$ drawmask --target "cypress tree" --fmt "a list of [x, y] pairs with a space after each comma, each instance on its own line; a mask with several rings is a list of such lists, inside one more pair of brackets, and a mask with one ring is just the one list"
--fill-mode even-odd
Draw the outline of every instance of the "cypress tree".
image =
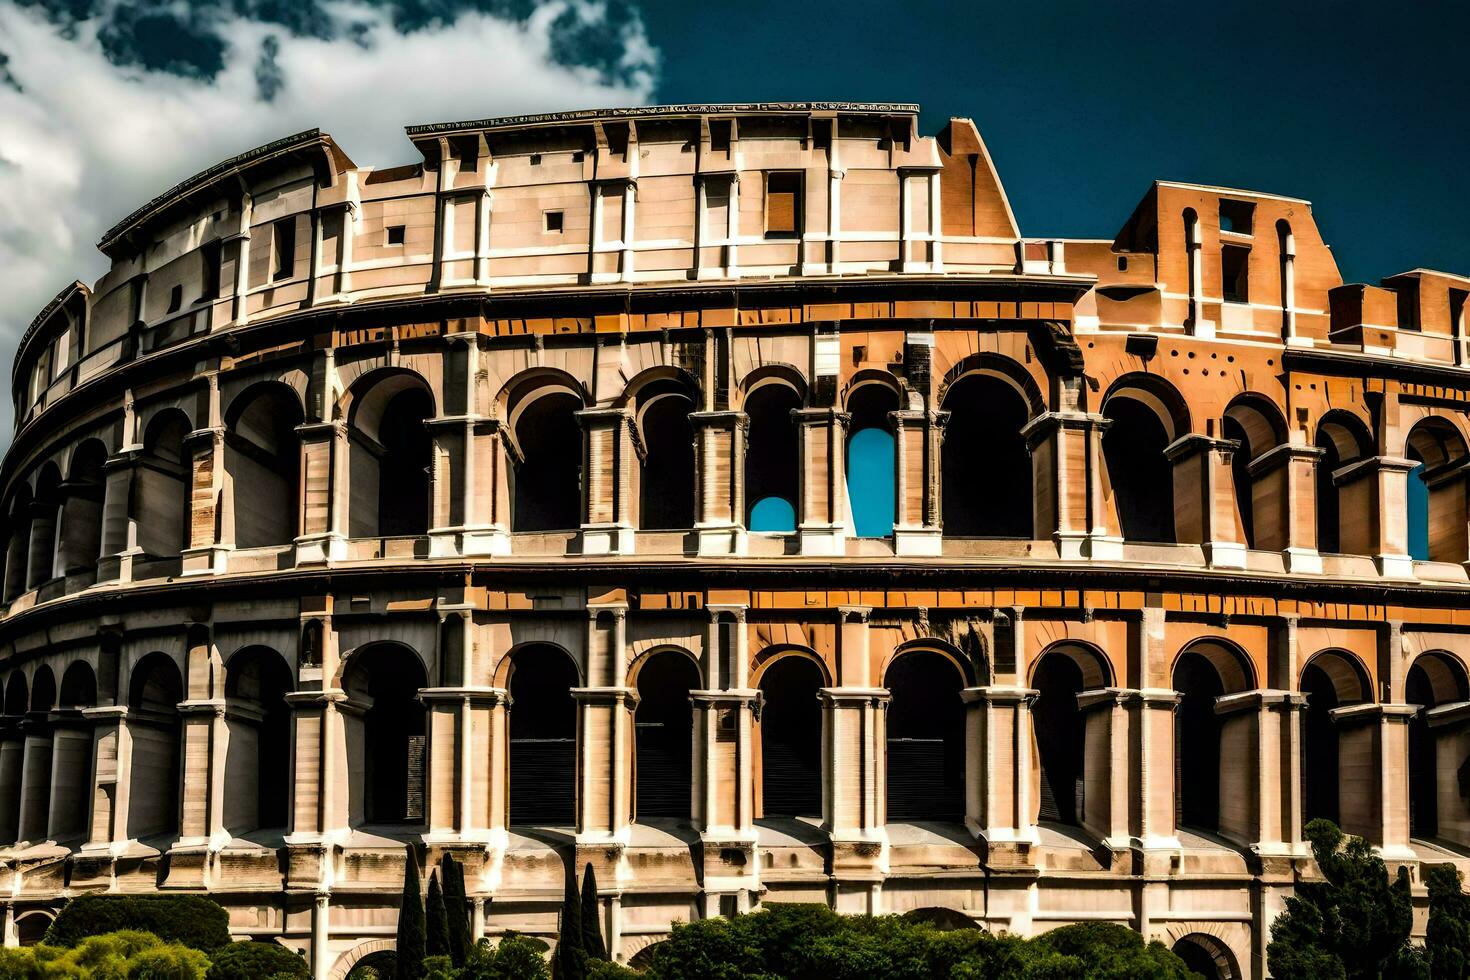
[[560, 919], [558, 941], [552, 963], [552, 980], [585, 980], [587, 973], [587, 955], [585, 950], [581, 916], [581, 905], [574, 872], [569, 869], [566, 877], [564, 898]]
[[431, 872], [426, 902], [426, 956], [448, 956], [450, 951], [449, 932], [444, 902], [438, 876]]
[[463, 865], [446, 852], [442, 862], [443, 896], [447, 918], [449, 938], [449, 954], [454, 966], [463, 966], [472, 946], [470, 927], [470, 909], [466, 894]]
[[420, 980], [424, 977], [425, 939], [424, 907], [421, 898], [418, 861], [415, 849], [411, 845], [406, 848], [405, 875], [401, 899], [397, 930], [395, 961], [395, 980]]
[[1470, 973], [1470, 913], [1470, 899], [1462, 892], [1459, 872], [1452, 863], [1431, 867], [1426, 875], [1429, 901], [1429, 911], [1426, 934], [1426, 946], [1434, 977], [1464, 977]]
[[601, 929], [601, 918], [597, 892], [597, 885], [594, 868], [590, 862], [586, 866], [583, 880], [581, 900], [581, 912], [583, 943], [588, 960], [609, 960]]

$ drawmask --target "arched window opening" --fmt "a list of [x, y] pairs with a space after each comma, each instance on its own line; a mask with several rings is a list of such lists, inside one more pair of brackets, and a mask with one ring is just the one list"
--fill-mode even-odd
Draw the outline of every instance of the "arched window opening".
[[694, 434], [689, 415], [696, 405], [690, 395], [667, 384], [654, 383], [640, 392], [637, 418], [638, 430], [644, 450], [640, 473], [640, 528], [647, 530], [687, 530], [694, 526], [694, 492], [695, 470]]
[[1241, 976], [1233, 953], [1215, 937], [1197, 933], [1180, 938], [1171, 949], [1185, 964], [1188, 969], [1206, 980], [1238, 980]]
[[30, 705], [29, 686], [23, 673], [17, 670], [11, 673], [5, 689], [5, 715], [13, 717], [18, 717], [24, 715]]
[[971, 374], [954, 383], [945, 394], [942, 408], [949, 413], [941, 450], [941, 492], [943, 531], [946, 536], [1029, 538], [1033, 537], [1032, 503], [1032, 461], [1021, 431], [1029, 419], [1028, 403], [1012, 384], [991, 375]]
[[260, 829], [287, 827], [290, 795], [291, 715], [286, 696], [293, 688], [291, 671], [285, 660], [273, 650], [257, 647], [236, 652], [228, 664], [226, 683], [226, 723], [228, 735], [223, 811], [224, 827], [234, 835]]
[[180, 750], [181, 724], [178, 706], [183, 697], [182, 677], [173, 659], [159, 651], [146, 655], [133, 669], [129, 691], [128, 732], [132, 742], [131, 772], [127, 834], [129, 838], [167, 837], [176, 835], [179, 827]]
[[1039, 820], [1079, 826], [1083, 815], [1083, 785], [1085, 770], [1085, 724], [1076, 697], [1085, 688], [1082, 670], [1072, 658], [1058, 651], [1045, 654], [1038, 663], [1032, 683], [1038, 695], [1031, 711], [1040, 771]]
[[820, 816], [822, 811], [822, 713], [817, 694], [823, 685], [822, 672], [815, 663], [801, 656], [785, 656], [774, 663], [763, 673], [760, 685], [763, 701], [760, 719], [762, 812], [765, 817]]
[[640, 700], [635, 712], [636, 752], [636, 816], [639, 821], [658, 817], [688, 819], [691, 813], [692, 773], [692, 713], [688, 693], [699, 686], [699, 673], [694, 663], [688, 656], [676, 651], [665, 651], [653, 655], [637, 673], [637, 686]]
[[1339, 740], [1330, 712], [1339, 707], [1336, 690], [1329, 676], [1319, 665], [1311, 664], [1302, 673], [1301, 689], [1307, 700], [1304, 722], [1303, 807], [1303, 823], [1319, 817], [1340, 824], [1339, 799]]
[[1361, 459], [1370, 451], [1371, 441], [1362, 423], [1348, 413], [1339, 411], [1326, 414], [1319, 424], [1314, 445], [1323, 452], [1316, 464], [1317, 539], [1319, 552], [1338, 553], [1343, 549], [1343, 519], [1353, 519], [1351, 514], [1344, 515], [1341, 503], [1341, 491], [1335, 476], [1342, 468]]
[[1259, 492], [1256, 478], [1251, 471], [1253, 462], [1286, 440], [1285, 424], [1276, 408], [1261, 396], [1245, 395], [1233, 402], [1223, 417], [1222, 433], [1225, 439], [1237, 441], [1239, 445], [1232, 455], [1232, 479], [1234, 494], [1246, 545], [1251, 548], [1264, 547], [1277, 548], [1285, 544], [1281, 516], [1273, 513], [1270, 505], [1281, 502], [1285, 496], [1280, 485], [1263, 480]]
[[582, 408], [581, 400], [569, 392], [558, 389], [536, 397], [519, 410], [513, 427], [521, 459], [514, 473], [514, 500], [512, 510], [512, 530], [529, 532], [576, 529], [581, 523], [581, 485], [582, 433], [575, 414]]
[[189, 544], [188, 530], [189, 512], [188, 502], [190, 481], [189, 462], [184, 443], [190, 429], [189, 421], [181, 411], [169, 410], [155, 415], [145, 432], [144, 447], [136, 472], [134, 502], [137, 509], [138, 547], [150, 558], [176, 558]]
[[32, 714], [43, 715], [47, 714], [57, 705], [57, 688], [54, 675], [50, 667], [43, 664], [37, 669], [32, 683], [29, 710]]
[[1215, 701], [1225, 693], [1223, 681], [1212, 663], [1200, 653], [1186, 652], [1179, 658], [1174, 671], [1174, 688], [1181, 695], [1176, 717], [1176, 816], [1179, 825], [1209, 831], [1218, 831], [1220, 824], [1220, 762], [1222, 723], [1215, 711]]
[[1103, 414], [1112, 421], [1101, 441], [1123, 537], [1131, 542], [1175, 542], [1173, 467], [1163, 451], [1173, 439], [1156, 407], [1128, 394], [1121, 394], [1107, 399]]
[[577, 707], [570, 691], [580, 683], [575, 665], [565, 653], [554, 647], [537, 644], [515, 653], [510, 678], [510, 791], [509, 812], [511, 824], [566, 826], [575, 825]]
[[965, 685], [963, 675], [951, 659], [932, 651], [915, 651], [902, 654], [887, 669], [886, 684], [891, 696], [887, 720], [887, 816], [888, 822], [918, 820], [961, 822], [965, 814], [965, 710], [960, 694]]
[[1408, 435], [1405, 455], [1419, 465], [1408, 475], [1407, 522], [1409, 553], [1415, 559], [1460, 563], [1467, 559], [1467, 503], [1465, 481], [1457, 472], [1467, 461], [1466, 445], [1458, 430], [1444, 418], [1428, 418], [1415, 425]]
[[1318, 817], [1330, 820], [1350, 833], [1366, 833], [1371, 825], [1375, 794], [1358, 777], [1344, 778], [1342, 760], [1371, 758], [1376, 730], [1350, 718], [1339, 721], [1333, 714], [1336, 709], [1363, 702], [1372, 695], [1366, 672], [1351, 655], [1328, 650], [1313, 657], [1301, 672], [1300, 689], [1307, 699], [1303, 728], [1302, 767], [1303, 824]]
[[32, 504], [29, 563], [27, 577], [27, 588], [34, 589], [51, 580], [55, 574], [57, 529], [61, 500], [61, 483], [59, 471], [54, 463], [47, 463], [37, 478], [35, 498]]
[[745, 496], [749, 509], [747, 524], [749, 530], [757, 532], [790, 533], [796, 531], [796, 503], [798, 498], [800, 464], [797, 427], [791, 413], [801, 407], [801, 400], [796, 390], [782, 383], [767, 383], [756, 387], [745, 399], [744, 408], [749, 420], [749, 432], [745, 460]]
[[64, 672], [59, 695], [59, 707], [69, 710], [96, 706], [97, 688], [95, 675], [91, 667], [87, 662], [78, 660], [71, 663]]
[[53, 739], [53, 757], [49, 807], [49, 836], [59, 841], [81, 838], [87, 832], [92, 788], [93, 731], [91, 723], [81, 717], [79, 710], [95, 706], [97, 701], [97, 686], [94, 672], [88, 662], [77, 660], [68, 665], [62, 676]]
[[371, 381], [352, 406], [349, 428], [350, 464], [349, 534], [353, 537], [390, 537], [423, 535], [430, 522], [430, 489], [433, 448], [426, 422], [436, 412], [430, 392], [420, 377], [404, 372], [394, 372]]
[[243, 549], [291, 544], [299, 531], [300, 444], [296, 429], [305, 420], [298, 397], [287, 386], [271, 383], [240, 396], [227, 422], [225, 441], [225, 466], [229, 484], [235, 546]]
[[426, 712], [417, 695], [427, 682], [423, 663], [413, 651], [399, 644], [381, 643], [354, 654], [343, 681], [353, 713], [360, 717], [348, 727], [349, 763], [360, 799], [353, 808], [359, 822], [382, 825], [423, 823], [426, 817], [425, 776], [427, 753]]
[[70, 464], [67, 482], [63, 487], [63, 498], [57, 548], [57, 571], [64, 576], [93, 571], [101, 551], [102, 509], [105, 486], [103, 470], [106, 459], [106, 449], [100, 441], [93, 439], [83, 443], [74, 450]]
[[846, 449], [848, 503], [855, 535], [859, 537], [885, 537], [892, 534], [895, 516], [895, 441], [888, 415], [899, 408], [897, 393], [885, 384], [869, 383], [860, 385], [849, 395], [846, 405], [850, 418]]
[[8, 512], [7, 527], [8, 533], [4, 582], [4, 600], [9, 601], [25, 591], [31, 526], [30, 517], [31, 495], [28, 486], [22, 483], [12, 498]]
[[[1470, 688], [1464, 671], [1457, 661], [1438, 653], [1425, 653], [1415, 659], [1406, 676], [1405, 701], [1421, 708], [1409, 722], [1409, 821], [1411, 838], [1426, 840], [1441, 836], [1441, 822], [1465, 809], [1460, 788], [1466, 766], [1460, 759], [1441, 776], [1439, 733], [1432, 725], [1429, 713], [1436, 708], [1470, 699]], [[1457, 740], [1449, 731], [1445, 751], [1458, 749]], [[1449, 802], [1445, 812], [1441, 812], [1444, 800]]]

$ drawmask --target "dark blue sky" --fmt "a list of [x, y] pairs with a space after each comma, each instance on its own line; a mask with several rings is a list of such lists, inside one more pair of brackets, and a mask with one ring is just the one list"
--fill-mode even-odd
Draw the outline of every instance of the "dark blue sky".
[[1155, 178], [1226, 185], [1307, 198], [1347, 281], [1368, 281], [1418, 266], [1470, 273], [1470, 3], [1237, 2], [1155, 4], [1060, 0], [1045, 5], [1018, 3], [799, 3], [750, 0], [736, 4], [642, 0], [643, 20], [662, 57], [658, 101], [875, 100], [920, 102], [924, 132], [933, 133], [952, 115], [973, 117], [992, 152], [1024, 234], [1111, 238]]

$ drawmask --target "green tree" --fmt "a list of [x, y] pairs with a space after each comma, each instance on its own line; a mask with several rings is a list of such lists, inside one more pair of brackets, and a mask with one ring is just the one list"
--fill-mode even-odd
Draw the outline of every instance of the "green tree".
[[255, 980], [259, 978], [281, 976], [305, 979], [310, 977], [310, 970], [304, 957], [274, 942], [237, 942], [222, 948], [212, 955], [207, 980]]
[[443, 896], [447, 919], [451, 962], [457, 967], [463, 967], [472, 948], [470, 925], [470, 908], [466, 893], [463, 865], [447, 852], [441, 862], [441, 874], [443, 881]]
[[584, 949], [589, 960], [605, 961], [609, 959], [601, 928], [602, 921], [595, 870], [590, 862], [586, 866], [583, 879], [581, 898], [581, 917]]
[[584, 943], [580, 898], [577, 891], [575, 875], [570, 869], [566, 876], [564, 898], [560, 916], [558, 940], [552, 963], [552, 977], [556, 980], [585, 980], [587, 969], [587, 956]]
[[420, 889], [419, 866], [415, 849], [411, 845], [406, 848], [405, 872], [396, 937], [395, 980], [422, 980], [425, 974], [426, 939], [425, 912]]
[[446, 914], [446, 909], [437, 875], [431, 872], [425, 906], [426, 922], [426, 954], [430, 957], [448, 957], [450, 948], [449, 931]]
[[222, 906], [210, 898], [192, 895], [83, 895], [68, 901], [48, 930], [43, 941], [49, 946], [74, 947], [90, 936], [106, 935], [122, 931], [146, 931], [166, 942], [174, 942], [207, 952], [231, 943], [228, 914]]
[[1453, 865], [1445, 864], [1430, 868], [1426, 876], [1429, 901], [1429, 913], [1426, 934], [1426, 949], [1433, 977], [1460, 980], [1470, 975], [1470, 902], [1462, 891], [1460, 874]]
[[1402, 867], [1392, 884], [1385, 865], [1363, 838], [1345, 836], [1333, 823], [1320, 819], [1311, 821], [1304, 830], [1325, 881], [1301, 884], [1273, 925], [1267, 952], [1269, 968], [1274, 975], [1313, 980], [1377, 978], [1389, 971], [1412, 969], [1411, 958], [1403, 956], [1412, 924], [1412, 908], [1407, 873]]

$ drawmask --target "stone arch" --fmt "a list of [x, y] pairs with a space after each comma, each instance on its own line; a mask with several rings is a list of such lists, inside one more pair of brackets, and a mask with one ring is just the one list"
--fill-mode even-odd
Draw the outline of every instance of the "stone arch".
[[143, 448], [134, 477], [134, 502], [138, 527], [138, 544], [145, 554], [154, 558], [175, 558], [190, 545], [190, 515], [189, 496], [191, 483], [190, 462], [185, 442], [190, 430], [190, 418], [180, 409], [170, 406], [155, 413], [144, 431]]
[[1217, 712], [1217, 702], [1226, 696], [1255, 688], [1254, 669], [1245, 653], [1229, 640], [1209, 636], [1187, 644], [1175, 659], [1171, 677], [1180, 700], [1175, 716], [1176, 824], [1219, 832], [1244, 831], [1256, 800], [1251, 785], [1254, 769], [1248, 765], [1228, 769], [1220, 764], [1226, 749], [1244, 751], [1253, 731], [1250, 712], [1238, 712], [1226, 717]]
[[1205, 931], [1191, 931], [1179, 936], [1173, 935], [1177, 928], [1170, 927], [1170, 946], [1173, 952], [1185, 961], [1187, 967], [1207, 980], [1237, 980], [1242, 977], [1237, 956], [1229, 943], [1219, 936]]
[[912, 652], [931, 652], [948, 659], [960, 676], [964, 686], [974, 686], [983, 667], [975, 662], [952, 643], [935, 637], [920, 637], [899, 643], [883, 662], [880, 675], [886, 676], [889, 668], [899, 657]]
[[799, 431], [793, 413], [805, 405], [805, 381], [784, 365], [769, 365], [746, 377], [741, 403], [748, 424], [744, 457], [745, 525], [753, 531], [789, 533], [796, 531], [801, 468]]
[[1092, 645], [1069, 639], [1049, 644], [1030, 666], [1028, 685], [1038, 693], [1031, 710], [1033, 753], [1033, 819], [1077, 826], [1082, 825], [1089, 782], [1095, 791], [1102, 789], [1096, 773], [1090, 781], [1087, 773], [1088, 721], [1077, 700], [1080, 694], [1112, 685], [1112, 667], [1104, 654]]
[[660, 365], [642, 370], [626, 383], [622, 391], [613, 401], [613, 406], [620, 408], [635, 407], [645, 396], [645, 390], [652, 386], [657, 390], [673, 390], [681, 392], [697, 406], [700, 402], [700, 386], [696, 378], [689, 372], [679, 367]]
[[762, 675], [776, 662], [787, 657], [795, 656], [809, 660], [816, 666], [822, 677], [822, 686], [827, 687], [833, 684], [830, 666], [820, 655], [810, 648], [791, 644], [778, 644], [764, 648], [752, 658], [750, 683], [752, 687], [759, 687]]
[[1110, 421], [1102, 439], [1102, 449], [1117, 525], [1125, 540], [1173, 543], [1176, 539], [1172, 464], [1165, 454], [1169, 445], [1191, 431], [1187, 405], [1171, 384], [1155, 376], [1131, 372], [1117, 379], [1104, 397], [1099, 411]]
[[582, 523], [581, 470], [585, 445], [577, 413], [586, 407], [586, 393], [581, 383], [561, 370], [540, 368], [523, 372], [510, 379], [497, 397], [506, 423], [503, 432], [511, 460], [511, 527], [513, 531], [571, 530]]
[[1255, 667], [1250, 657], [1236, 643], [1222, 637], [1204, 637], [1192, 641], [1184, 646], [1176, 656], [1173, 670], [1177, 672], [1181, 660], [1189, 654], [1195, 654], [1204, 658], [1217, 673], [1226, 694], [1234, 694], [1253, 689], [1257, 686]]
[[985, 352], [976, 352], [965, 356], [947, 370], [936, 390], [936, 404], [943, 405], [949, 396], [950, 389], [964, 379], [975, 376], [987, 376], [1001, 381], [1011, 387], [1027, 406], [1028, 419], [1046, 411], [1045, 397], [1035, 379], [1023, 366], [1013, 359], [1000, 354]]
[[[1350, 749], [1361, 734], [1336, 723], [1335, 712], [1340, 708], [1372, 700], [1373, 694], [1367, 671], [1357, 656], [1346, 650], [1330, 649], [1317, 652], [1303, 664], [1298, 681], [1299, 689], [1308, 698], [1302, 724], [1302, 758], [1303, 824], [1319, 816], [1342, 825], [1344, 797], [1355, 793], [1356, 787], [1345, 785], [1341, 777], [1340, 757], [1345, 747]], [[1356, 801], [1348, 798], [1349, 810]]]
[[1451, 831], [1446, 836], [1462, 837], [1467, 818], [1458, 768], [1441, 774], [1439, 759], [1442, 747], [1458, 756], [1463, 752], [1452, 734], [1432, 725], [1431, 713], [1450, 705], [1458, 705], [1470, 700], [1470, 678], [1461, 659], [1445, 650], [1429, 650], [1419, 654], [1409, 664], [1405, 678], [1404, 702], [1420, 707], [1409, 723], [1409, 820], [1411, 837], [1423, 839], [1441, 836], [1442, 831]]
[[18, 716], [22, 715], [28, 710], [30, 702], [29, 685], [25, 674], [21, 669], [11, 670], [5, 688], [5, 715]]
[[133, 745], [127, 834], [129, 838], [175, 835], [179, 827], [180, 747], [182, 728], [178, 705], [184, 696], [183, 676], [174, 658], [159, 650], [140, 657], [130, 672], [128, 690], [128, 729]]
[[296, 429], [306, 420], [301, 400], [295, 389], [281, 381], [270, 380], [255, 382], [236, 395], [225, 412], [224, 465], [230, 504], [231, 540], [239, 549], [291, 544], [299, 530], [300, 441]]
[[337, 957], [328, 975], [331, 980], [344, 980], [355, 966], [371, 955], [382, 952], [393, 952], [396, 948], [396, 941], [389, 939], [376, 939], [357, 944]]
[[64, 670], [59, 692], [58, 705], [64, 709], [96, 706], [98, 689], [95, 671], [89, 661], [82, 659], [77, 659], [70, 662]]
[[94, 571], [101, 550], [102, 510], [105, 486], [106, 445], [95, 436], [79, 443], [70, 454], [57, 535], [56, 567], [59, 573], [65, 575]]
[[762, 692], [762, 707], [756, 730], [754, 760], [759, 767], [755, 780], [759, 798], [757, 812], [765, 816], [816, 816], [822, 813], [821, 747], [823, 719], [816, 692], [831, 684], [824, 664], [812, 651], [790, 646], [762, 660], [750, 682]]
[[509, 823], [517, 824], [568, 826], [576, 823], [577, 709], [571, 690], [581, 683], [576, 660], [561, 646], [541, 641], [518, 645], [507, 655], [505, 687], [511, 696], [507, 728], [509, 737]]
[[1408, 548], [1411, 558], [1462, 563], [1470, 556], [1470, 539], [1467, 535], [1467, 504], [1466, 481], [1459, 471], [1470, 455], [1461, 422], [1439, 415], [1429, 415], [1416, 422], [1406, 435], [1403, 455], [1419, 464], [1409, 473], [1406, 515]]
[[950, 536], [1028, 538], [1033, 536], [1033, 466], [1023, 429], [1036, 413], [1027, 390], [1008, 373], [985, 366], [958, 375], [946, 386], [940, 406], [947, 416], [940, 453], [940, 497], [943, 533]]
[[790, 389], [804, 405], [807, 400], [809, 386], [804, 372], [793, 365], [781, 362], [766, 362], [747, 373], [740, 379], [737, 390], [741, 399], [741, 407], [744, 408], [744, 400], [759, 389], [772, 385], [779, 385]]
[[35, 945], [43, 941], [46, 932], [55, 920], [57, 914], [49, 909], [35, 908], [15, 913], [15, 928], [20, 946]]
[[13, 489], [6, 512], [8, 537], [6, 547], [4, 583], [4, 600], [8, 601], [25, 592], [31, 528], [31, 512], [32, 493], [28, 483], [21, 481]]
[[348, 531], [351, 537], [415, 536], [425, 533], [430, 525], [432, 444], [426, 422], [437, 414], [433, 388], [421, 374], [405, 368], [381, 368], [365, 374], [350, 387], [339, 403], [338, 413], [347, 423], [349, 488]]
[[348, 697], [342, 707], [350, 776], [349, 819], [350, 825], [418, 825], [426, 821], [425, 785], [428, 744], [426, 711], [417, 694], [429, 684], [426, 660], [413, 647], [397, 641], [375, 641], [354, 649], [341, 670], [341, 685]]
[[49, 713], [57, 704], [57, 686], [54, 673], [49, 665], [42, 663], [36, 667], [31, 681], [29, 711], [33, 713]]
[[60, 468], [54, 460], [48, 460], [37, 471], [31, 508], [30, 534], [26, 584], [28, 589], [34, 589], [55, 578], [57, 539], [63, 492]]
[[694, 717], [690, 702], [690, 691], [703, 687], [698, 661], [680, 646], [662, 645], [639, 656], [626, 683], [638, 690], [638, 703], [635, 710], [634, 781], [635, 820], [659, 817], [685, 819], [691, 817], [694, 776], [692, 766]]
[[294, 689], [294, 674], [286, 658], [274, 649], [260, 645], [248, 645], [234, 652], [225, 662], [225, 722], [228, 734], [224, 779], [223, 818], [225, 828], [235, 835], [266, 828], [288, 827], [291, 792], [290, 767], [280, 763], [290, 757], [292, 742], [291, 712], [285, 696]]
[[651, 530], [689, 530], [695, 524], [695, 434], [690, 417], [701, 405], [699, 388], [685, 372], [674, 369], [649, 369], [630, 382], [624, 394], [625, 403], [630, 406], [633, 435], [638, 452], [636, 497], [639, 503], [639, 528]]
[[1114, 686], [1114, 673], [1112, 663], [1104, 652], [1094, 644], [1077, 640], [1066, 639], [1056, 641], [1048, 645], [1030, 665], [1028, 683], [1034, 686], [1037, 671], [1042, 661], [1047, 655], [1055, 653], [1067, 658], [1075, 665], [1083, 685], [1082, 690], [1090, 690]]
[[[1318, 550], [1324, 553], [1341, 552], [1344, 537], [1341, 492], [1335, 477], [1337, 471], [1372, 454], [1375, 446], [1370, 424], [1352, 412], [1344, 409], [1334, 409], [1324, 414], [1318, 422], [1313, 445], [1323, 453], [1316, 466], [1316, 519]], [[1348, 513], [1347, 520], [1354, 519]]]
[[1247, 547], [1258, 547], [1256, 528], [1258, 508], [1264, 518], [1272, 496], [1279, 491], [1274, 485], [1263, 484], [1261, 488], [1262, 507], [1256, 507], [1256, 482], [1252, 472], [1252, 463], [1287, 440], [1286, 423], [1281, 410], [1271, 398], [1256, 392], [1246, 392], [1233, 399], [1225, 411], [1222, 420], [1222, 435], [1240, 444], [1232, 455], [1232, 479], [1236, 504]]
[[628, 686], [636, 687], [639, 673], [649, 661], [660, 654], [669, 653], [681, 655], [691, 663], [700, 676], [700, 684], [704, 683], [703, 675], [704, 671], [699, 657], [683, 645], [665, 642], [656, 644], [638, 652], [628, 660], [625, 675]]
[[70, 661], [63, 670], [54, 717], [49, 807], [48, 836], [59, 841], [83, 837], [87, 830], [93, 781], [93, 734], [91, 724], [81, 717], [81, 710], [97, 705], [97, 681], [92, 665], [87, 660], [78, 658]]
[[882, 681], [890, 694], [886, 723], [886, 820], [921, 820], [962, 821], [965, 814], [966, 709], [961, 696], [970, 679], [963, 662], [935, 644], [910, 644], [898, 652], [886, 663]]
[[903, 407], [901, 391], [891, 373], [865, 369], [857, 373], [844, 391], [843, 406], [849, 417], [844, 449], [847, 492], [847, 511], [851, 516], [854, 531], [857, 537], [885, 537], [891, 535], [896, 514], [895, 479], [895, 441], [890, 413]]

